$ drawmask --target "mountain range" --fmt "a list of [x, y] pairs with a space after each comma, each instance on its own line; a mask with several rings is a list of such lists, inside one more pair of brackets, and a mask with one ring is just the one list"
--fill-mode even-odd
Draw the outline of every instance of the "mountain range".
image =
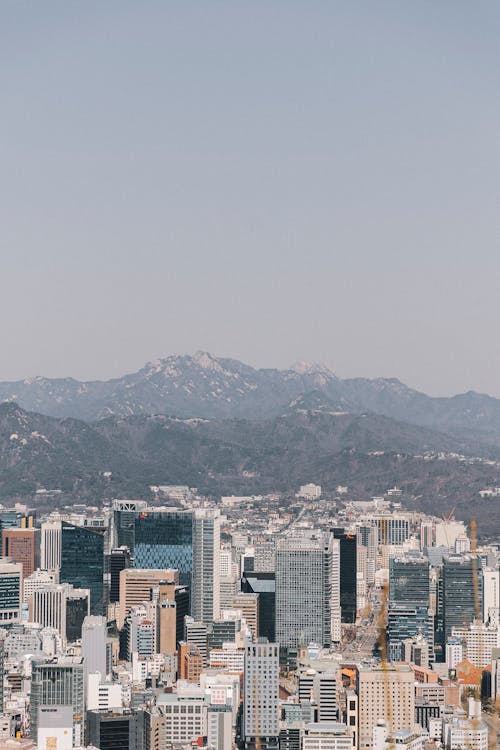
[[300, 364], [288, 370], [257, 370], [237, 361], [199, 353], [193, 356], [170, 357], [148, 364], [137, 373], [105, 382], [81, 383], [72, 379], [54, 380], [39, 378], [0, 385], [0, 499], [31, 499], [37, 489], [60, 490], [63, 500], [89, 502], [115, 497], [148, 497], [150, 484], [188, 484], [207, 494], [260, 494], [279, 490], [292, 496], [300, 484], [315, 480], [330, 494], [339, 485], [348, 485], [351, 498], [379, 495], [396, 484], [403, 489], [405, 506], [439, 514], [456, 507], [457, 518], [476, 517], [481, 535], [499, 533], [498, 498], [481, 499], [479, 489], [500, 486], [500, 401], [473, 392], [450, 398], [432, 398], [407, 387], [397, 380], [340, 379], [325, 367]]
[[500, 400], [473, 391], [447, 398], [434, 398], [410, 388], [396, 379], [339, 378], [325, 366], [300, 363], [287, 370], [257, 369], [233, 359], [215, 357], [205, 351], [191, 355], [174, 355], [148, 363], [137, 372], [106, 381], [82, 382], [71, 378], [55, 379], [37, 377], [15, 382], [0, 382], [0, 401], [14, 401], [25, 409], [56, 417], [72, 417], [90, 422], [110, 416], [122, 416], [159, 414], [216, 419], [238, 418], [259, 420], [279, 416], [291, 401], [314, 391], [324, 394], [337, 410], [358, 413], [365, 410], [394, 419], [445, 433], [458, 438], [500, 447]]

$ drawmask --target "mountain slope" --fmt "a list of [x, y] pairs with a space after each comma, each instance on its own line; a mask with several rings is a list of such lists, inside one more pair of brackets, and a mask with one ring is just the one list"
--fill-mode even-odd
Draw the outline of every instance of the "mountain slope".
[[472, 502], [479, 503], [478, 490], [487, 485], [500, 485], [500, 466], [495, 462], [466, 461], [452, 454], [463, 453], [467, 447], [453, 438], [371, 413], [332, 413], [327, 402], [319, 409], [303, 409], [300, 402], [298, 408], [291, 405], [282, 416], [266, 420], [226, 420], [180, 419], [161, 415], [151, 416], [110, 417], [91, 424], [72, 419], [59, 419], [26, 412], [15, 404], [0, 404], [0, 494], [2, 498], [29, 496], [39, 487], [62, 490], [67, 499], [88, 501], [119, 496], [147, 497], [150, 484], [188, 484], [210, 494], [250, 494], [277, 491], [293, 494], [299, 485], [312, 480], [320, 482], [327, 491], [334, 491], [338, 484], [347, 484], [355, 496], [364, 497], [383, 492], [396, 483], [408, 494], [408, 501], [440, 513], [457, 503], [459, 516], [469, 517]]
[[172, 356], [149, 363], [137, 372], [107, 381], [80, 382], [71, 378], [57, 379], [36, 378], [22, 381], [0, 383], [0, 401], [16, 401], [24, 408], [56, 417], [72, 417], [91, 422], [111, 415], [122, 416], [149, 414], [175, 414], [182, 417], [199, 417], [215, 419], [243, 418], [260, 420], [279, 416], [290, 402], [303, 397], [309, 403], [312, 397], [320, 403], [323, 396], [332, 402], [336, 411], [362, 412], [367, 411], [455, 436], [459, 439], [500, 446], [500, 401], [489, 396], [471, 392], [447, 398], [433, 398], [412, 389], [395, 379], [340, 379], [324, 366], [299, 363], [289, 370], [256, 369], [233, 359], [214, 357], [204, 351], [192, 355]]

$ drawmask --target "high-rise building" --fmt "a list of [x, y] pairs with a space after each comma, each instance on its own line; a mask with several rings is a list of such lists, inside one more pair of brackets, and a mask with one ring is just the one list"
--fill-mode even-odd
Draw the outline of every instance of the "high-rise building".
[[444, 636], [446, 641], [451, 635], [453, 628], [467, 627], [473, 621], [476, 616], [480, 616], [482, 609], [482, 570], [478, 559], [470, 555], [464, 556], [453, 555], [444, 559], [442, 571], [442, 590], [443, 604]]
[[193, 561], [191, 599], [191, 613], [194, 619], [204, 622], [208, 625], [220, 616], [220, 516], [219, 511], [202, 510], [195, 511], [193, 522], [193, 534], [192, 538], [193, 550]]
[[384, 719], [388, 720], [390, 732], [412, 728], [414, 724], [414, 673], [410, 667], [401, 665], [396, 666], [375, 667], [360, 667], [358, 671], [357, 688], [359, 703], [359, 750], [368, 750], [372, 748], [373, 738], [373, 731], [379, 720]]
[[109, 670], [107, 642], [107, 626], [105, 617], [99, 616], [88, 616], [83, 620], [81, 652], [84, 662], [85, 673], [98, 672], [105, 678]]
[[60, 581], [70, 583], [76, 588], [90, 589], [90, 613], [96, 615], [102, 615], [105, 609], [104, 594], [104, 537], [102, 532], [94, 528], [73, 525], [63, 521], [61, 537], [61, 558]]
[[404, 516], [380, 514], [381, 515], [375, 515], [368, 520], [377, 527], [378, 533], [377, 543], [383, 545], [401, 545], [409, 538], [410, 532], [410, 522], [408, 518]]
[[180, 642], [178, 652], [178, 669], [179, 679], [199, 684], [200, 676], [204, 669], [203, 658], [198, 647], [192, 643]]
[[357, 599], [357, 539], [355, 533], [345, 533], [343, 528], [337, 528], [333, 530], [335, 539], [339, 539], [340, 551], [340, 602], [342, 622], [347, 623], [356, 623]]
[[114, 499], [112, 507], [113, 514], [112, 522], [111, 546], [114, 548], [127, 547], [134, 558], [135, 538], [135, 520], [138, 514], [147, 511], [147, 504], [145, 501], [133, 500], [124, 500]]
[[471, 623], [468, 627], [464, 628], [453, 627], [452, 632], [452, 637], [448, 642], [458, 639], [463, 643], [464, 649], [464, 657], [469, 661], [477, 668], [483, 668], [491, 664], [493, 651], [498, 648], [500, 641], [499, 627], [495, 625], [486, 625], [479, 621]]
[[243, 736], [246, 750], [253, 750], [257, 747], [263, 750], [273, 750], [278, 747], [279, 725], [279, 647], [277, 643], [270, 643], [262, 639], [255, 644], [247, 645], [245, 651], [244, 677]]
[[274, 539], [264, 539], [256, 542], [254, 546], [254, 572], [275, 572], [275, 561], [276, 543]]
[[207, 744], [215, 750], [231, 750], [233, 746], [232, 737], [232, 706], [224, 704], [217, 704], [213, 705], [209, 705], [207, 711]]
[[420, 636], [425, 639], [428, 650], [428, 662], [432, 663], [434, 659], [434, 618], [428, 607], [417, 603], [403, 603], [390, 601], [388, 605], [388, 622], [387, 627], [388, 653], [390, 661], [401, 661], [405, 660], [403, 655], [404, 643], [407, 639], [414, 639]]
[[483, 622], [487, 622], [493, 618], [494, 619], [500, 611], [500, 573], [498, 569], [483, 567], [482, 573], [483, 581]]
[[193, 618], [189, 616], [185, 618], [184, 625], [184, 641], [189, 644], [193, 644], [197, 646], [202, 657], [204, 666], [206, 666], [208, 659], [208, 626], [204, 623], [195, 621]]
[[253, 593], [246, 593], [240, 592], [233, 597], [232, 607], [241, 611], [243, 617], [252, 635], [253, 640], [256, 641], [259, 636], [259, 594]]
[[89, 613], [89, 589], [75, 589], [72, 585], [65, 583], [48, 585], [34, 591], [33, 598], [33, 621], [43, 626], [56, 629], [65, 642], [74, 642], [81, 638], [84, 619]]
[[389, 601], [404, 604], [418, 604], [429, 608], [430, 592], [430, 584], [429, 561], [423, 558], [398, 557], [400, 558], [390, 558], [389, 563]]
[[316, 537], [289, 537], [278, 541], [276, 555], [276, 639], [284, 649], [295, 649], [301, 644], [316, 643], [322, 646], [329, 646], [332, 642], [332, 620], [335, 611], [331, 602], [338, 601], [339, 583], [338, 574], [339, 542], [330, 534]]
[[[32, 669], [30, 725], [30, 736], [36, 741], [40, 741], [39, 732], [43, 727], [45, 735], [55, 736], [54, 730], [50, 733], [45, 730], [51, 730], [55, 719], [60, 715], [64, 722], [69, 723], [73, 733], [73, 747], [80, 747], [84, 741], [84, 694], [85, 696], [83, 661], [81, 657], [59, 657], [49, 661], [34, 661]], [[63, 730], [60, 725], [53, 728]], [[66, 725], [64, 731], [69, 730]]]
[[423, 521], [420, 526], [420, 549], [423, 551], [433, 546], [435, 542], [435, 530], [433, 521]]
[[5, 648], [5, 637], [6, 631], [2, 629], [0, 632], [0, 715], [3, 715], [4, 709], [4, 670]]
[[110, 550], [112, 551], [105, 556], [105, 579], [108, 602], [115, 603], [119, 602], [120, 596], [120, 575], [121, 571], [130, 567], [131, 563], [130, 553], [127, 547], [121, 547]]
[[105, 711], [89, 710], [87, 713], [87, 740], [88, 744], [102, 750], [134, 750], [130, 743], [130, 727], [132, 719], [132, 714], [121, 711]]
[[120, 589], [119, 610], [117, 620], [117, 626], [121, 629], [125, 622], [127, 616], [133, 606], [137, 606], [151, 599], [151, 591], [162, 582], [167, 582], [178, 583], [178, 570], [169, 569], [158, 570], [152, 569], [125, 568], [120, 573]]
[[157, 590], [153, 590], [153, 596], [157, 596], [157, 648], [159, 653], [174, 655], [177, 647], [177, 641], [182, 638], [182, 629], [178, 640], [177, 635], [177, 604], [175, 596], [176, 588], [176, 584], [163, 581], [159, 583]]
[[320, 671], [310, 668], [301, 670], [299, 677], [299, 684], [298, 693], [300, 704], [310, 703], [313, 707], [315, 712], [314, 720], [318, 722], [336, 722], [339, 717], [337, 697], [337, 681], [335, 671]]
[[243, 593], [249, 593], [258, 594], [258, 632], [256, 636], [266, 638], [271, 642], [275, 642], [275, 614], [276, 594], [275, 573], [267, 572], [253, 572], [249, 573], [244, 573], [241, 580], [241, 589]]
[[168, 508], [139, 512], [135, 518], [135, 567], [143, 569], [163, 569], [174, 568], [179, 571], [179, 582], [191, 588], [193, 564], [193, 511]]
[[10, 562], [9, 560], [0, 560], [0, 626], [5, 627], [19, 621], [22, 596], [22, 564]]
[[62, 530], [60, 521], [48, 521], [41, 524], [41, 560], [40, 565], [43, 570], [59, 570], [61, 565], [61, 550]]
[[58, 573], [54, 570], [36, 570], [32, 575], [24, 579], [23, 586], [23, 601], [28, 603], [30, 607], [30, 613], [32, 616], [32, 600], [35, 591], [48, 586], [54, 585], [58, 583]]
[[22, 564], [24, 578], [32, 574], [36, 568], [40, 567], [40, 533], [39, 529], [31, 528], [12, 528], [2, 530], [2, 553], [4, 557], [8, 557], [13, 562]]

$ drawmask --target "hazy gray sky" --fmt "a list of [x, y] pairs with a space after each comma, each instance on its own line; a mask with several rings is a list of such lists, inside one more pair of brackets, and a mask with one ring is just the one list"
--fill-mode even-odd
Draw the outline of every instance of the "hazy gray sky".
[[4, 0], [0, 5], [1, 195], [0, 380], [35, 375], [105, 378], [137, 369], [147, 360], [171, 353], [204, 349], [261, 366], [286, 366], [297, 358], [324, 361], [341, 376], [395, 376], [427, 392], [446, 394], [472, 388], [500, 396], [500, 10], [498, 0], [393, 0], [212, 1]]

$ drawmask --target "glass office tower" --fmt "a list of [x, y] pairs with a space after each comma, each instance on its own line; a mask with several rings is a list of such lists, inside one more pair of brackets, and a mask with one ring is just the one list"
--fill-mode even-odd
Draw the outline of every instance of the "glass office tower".
[[393, 602], [404, 603], [416, 603], [429, 607], [430, 587], [429, 564], [428, 559], [420, 558], [401, 557], [399, 558], [390, 558], [389, 563], [389, 600]]
[[467, 627], [477, 615], [479, 618], [482, 611], [482, 572], [479, 559], [469, 555], [463, 556], [454, 555], [444, 559], [442, 571], [442, 583], [444, 634], [445, 641], [451, 636], [453, 627]]
[[179, 570], [179, 584], [191, 587], [191, 582], [193, 566], [193, 512], [167, 508], [151, 512], [145, 511], [138, 514], [135, 519], [135, 567], [139, 569], [164, 569], [173, 568]]
[[340, 600], [342, 623], [356, 623], [357, 601], [357, 540], [355, 534], [344, 533], [344, 528], [333, 528], [334, 538], [340, 541]]
[[102, 532], [93, 528], [76, 526], [62, 521], [61, 540], [61, 560], [60, 581], [70, 583], [76, 588], [90, 589], [90, 612], [94, 615], [104, 615], [104, 537]]

